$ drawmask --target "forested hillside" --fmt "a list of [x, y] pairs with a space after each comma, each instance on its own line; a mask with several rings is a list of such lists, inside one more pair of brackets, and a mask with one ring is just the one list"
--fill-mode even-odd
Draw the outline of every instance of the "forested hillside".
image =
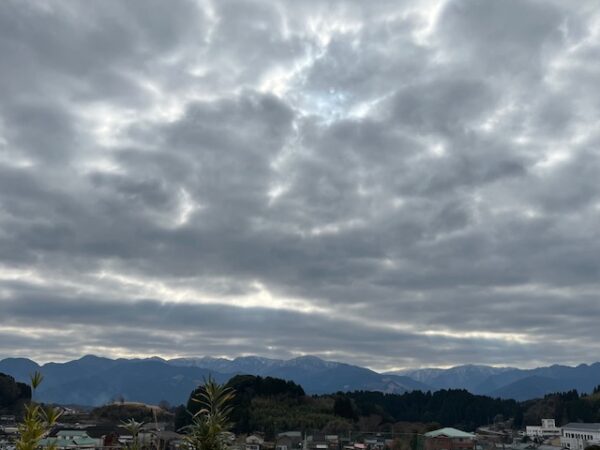
[[537, 424], [542, 417], [556, 418], [558, 424], [563, 425], [570, 422], [585, 422], [596, 423], [600, 422], [600, 387], [596, 387], [591, 395], [581, 395], [575, 390], [562, 393], [556, 393], [547, 395], [542, 399], [528, 401], [521, 403], [524, 416], [524, 422], [527, 424]]
[[[307, 396], [302, 387], [293, 382], [274, 378], [248, 375], [239, 375], [229, 381], [228, 386], [236, 390], [236, 397], [232, 417], [235, 432], [242, 433], [261, 431], [269, 435], [286, 430], [323, 431], [329, 433], [344, 433], [350, 431], [371, 431], [404, 432], [408, 430], [421, 432], [439, 426], [449, 426], [471, 431], [480, 426], [501, 422], [506, 426], [520, 428], [529, 424], [539, 424], [542, 418], [555, 418], [560, 425], [573, 421], [600, 422], [600, 392], [597, 388], [593, 395], [580, 395], [575, 391], [547, 395], [540, 399], [520, 402], [472, 394], [465, 390], [449, 389], [432, 392], [417, 391], [401, 394], [361, 391], [315, 396]], [[186, 407], [180, 406], [176, 412], [176, 428], [191, 422], [186, 409], [193, 414], [198, 410], [198, 404], [191, 399], [201, 391], [200, 387], [192, 393]]]
[[382, 424], [398, 422], [434, 422], [439, 423], [443, 426], [451, 426], [463, 429], [472, 430], [480, 426], [492, 423], [497, 416], [515, 419], [515, 426], [520, 426], [522, 422], [521, 408], [518, 402], [512, 400], [494, 399], [486, 396], [474, 395], [465, 390], [451, 389], [424, 393], [420, 391], [415, 391], [400, 395], [388, 394], [377, 392], [357, 392], [342, 394], [355, 404], [359, 416], [380, 416]]
[[18, 382], [11, 376], [1, 373], [0, 374], [0, 413], [14, 413], [19, 411], [23, 403], [31, 399], [31, 388], [26, 384]]
[[[360, 391], [349, 393], [338, 393], [333, 395], [307, 396], [298, 384], [273, 378], [244, 375], [233, 377], [227, 385], [237, 390], [233, 413], [234, 430], [239, 433], [261, 431], [271, 434], [285, 430], [320, 430], [330, 433], [342, 433], [353, 430], [362, 431], [391, 431], [396, 427], [404, 428], [406, 422], [441, 425], [472, 429], [490, 422], [497, 416], [520, 418], [520, 406], [516, 401], [495, 399], [471, 394], [464, 390], [443, 390], [433, 393], [414, 392], [403, 394], [387, 394], [376, 392]], [[186, 408], [180, 407], [177, 412], [176, 427], [180, 427], [190, 422]], [[200, 388], [193, 392], [186, 406], [193, 415], [198, 409], [198, 404], [191, 399], [200, 392]]]

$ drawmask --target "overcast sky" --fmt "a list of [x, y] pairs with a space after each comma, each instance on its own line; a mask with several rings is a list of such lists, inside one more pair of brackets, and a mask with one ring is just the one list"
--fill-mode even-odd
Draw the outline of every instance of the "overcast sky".
[[110, 356], [234, 356], [251, 354], [286, 358], [307, 354], [382, 369], [478, 363], [527, 367], [552, 363], [572, 364], [600, 359], [600, 85], [600, 13], [597, 1], [321, 1], [33, 1], [0, 1], [0, 355], [60, 361], [91, 353]]

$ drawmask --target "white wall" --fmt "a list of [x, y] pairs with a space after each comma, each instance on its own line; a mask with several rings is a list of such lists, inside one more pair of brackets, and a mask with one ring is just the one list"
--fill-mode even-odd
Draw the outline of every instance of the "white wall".
[[561, 445], [572, 450], [582, 450], [589, 445], [594, 444], [600, 444], [600, 427], [596, 430], [582, 430], [566, 428], [562, 428]]

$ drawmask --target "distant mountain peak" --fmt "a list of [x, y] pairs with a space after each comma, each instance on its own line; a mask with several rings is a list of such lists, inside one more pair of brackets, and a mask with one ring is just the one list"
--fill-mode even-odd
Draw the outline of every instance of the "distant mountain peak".
[[246, 356], [242, 356], [234, 358], [232, 361], [252, 361], [262, 363], [278, 363], [283, 361], [279, 359], [274, 359], [270, 358], [257, 356], [253, 355], [250, 355]]
[[92, 354], [87, 354], [76, 360], [74, 361], [87, 362], [98, 362], [109, 361], [113, 361], [112, 359], [105, 357], [99, 356]]
[[[233, 359], [209, 357], [193, 358], [176, 358], [166, 361], [161, 358], [121, 359], [113, 360], [92, 355], [87, 355], [76, 360], [64, 363], [47, 363], [40, 368], [45, 377], [45, 381], [39, 392], [40, 400], [50, 402], [90, 405], [102, 404], [121, 394], [128, 400], [150, 403], [164, 399], [173, 404], [183, 403], [192, 389], [209, 373], [222, 383], [236, 374], [268, 376], [293, 381], [302, 386], [308, 394], [322, 394], [340, 391], [367, 390], [400, 393], [415, 389], [429, 388], [408, 378], [379, 374], [366, 368], [324, 360], [317, 356], [306, 355], [286, 360], [249, 355]], [[18, 366], [8, 361], [0, 361], [0, 370], [6, 367], [9, 374]], [[157, 394], [165, 397], [156, 400]], [[20, 369], [19, 373], [23, 375], [25, 371]]]
[[288, 363], [303, 363], [320, 364], [325, 362], [326, 361], [316, 356], [310, 355], [303, 355], [287, 360]]
[[[10, 375], [19, 381], [27, 382], [32, 371], [40, 370], [46, 379], [39, 392], [40, 400], [78, 404], [101, 404], [122, 393], [128, 400], [149, 401], [169, 384], [171, 395], [164, 398], [174, 404], [181, 401], [207, 374], [213, 374], [219, 381], [225, 381], [237, 374], [268, 376], [294, 381], [312, 395], [340, 391], [365, 390], [400, 393], [412, 390], [466, 389], [472, 393], [523, 400], [554, 392], [576, 389], [580, 392], [591, 392], [600, 379], [600, 363], [580, 364], [575, 367], [557, 364], [533, 369], [521, 369], [470, 364], [445, 369], [439, 368], [414, 369], [382, 374], [360, 366], [326, 360], [314, 355], [305, 355], [286, 360], [250, 355], [229, 359], [220, 357], [176, 358], [168, 360], [158, 357], [135, 359], [113, 359], [92, 355], [86, 355], [78, 359], [64, 363], [48, 363], [41, 366], [27, 358], [8, 358], [0, 361], [0, 371]], [[96, 391], [90, 390], [85, 387], [93, 386]], [[140, 377], [135, 381], [132, 376]]]

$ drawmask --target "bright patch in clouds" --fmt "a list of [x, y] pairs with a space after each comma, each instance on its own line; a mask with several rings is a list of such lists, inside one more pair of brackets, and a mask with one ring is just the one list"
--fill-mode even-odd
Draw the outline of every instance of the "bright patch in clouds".
[[[590, 337], [597, 331], [600, 177], [597, 122], [600, 91], [597, 86], [600, 19], [596, 2], [479, 1], [359, 2], [197, 0], [33, 3], [10, 0], [0, 3], [0, 21], [3, 68], [0, 85], [0, 356], [27, 356], [60, 360], [90, 352], [116, 356], [179, 356], [256, 354], [277, 357], [311, 354], [381, 368], [479, 363], [528, 366], [533, 363], [587, 362], [600, 348]], [[69, 350], [59, 343], [68, 338]]]

